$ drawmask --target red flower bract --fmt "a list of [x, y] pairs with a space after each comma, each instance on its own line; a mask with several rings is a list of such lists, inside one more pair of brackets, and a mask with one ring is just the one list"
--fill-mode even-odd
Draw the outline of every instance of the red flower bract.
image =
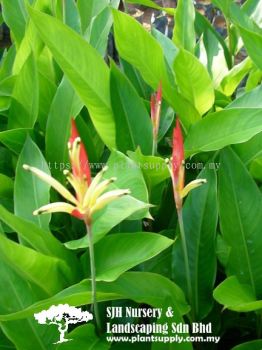
[[72, 148], [73, 147], [73, 143], [79, 138], [80, 145], [79, 150], [79, 154], [74, 157], [75, 155], [72, 156], [70, 160], [71, 162], [73, 175], [77, 177], [85, 178], [89, 186], [91, 182], [91, 173], [87, 154], [84, 146], [81, 140], [80, 139], [74, 118], [71, 121], [71, 135], [69, 140], [69, 144]]
[[179, 179], [179, 174], [180, 170], [183, 165], [184, 157], [184, 153], [183, 138], [179, 120], [177, 117], [176, 122], [176, 126], [173, 131], [173, 141], [172, 162], [172, 169], [176, 183]]

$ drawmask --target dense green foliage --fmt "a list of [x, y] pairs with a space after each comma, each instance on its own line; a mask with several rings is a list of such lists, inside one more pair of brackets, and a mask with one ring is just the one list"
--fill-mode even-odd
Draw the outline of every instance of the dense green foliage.
[[[171, 16], [176, 16], [172, 40], [154, 29], [150, 33], [134, 18], [118, 9], [119, 0], [1, 0], [3, 20], [11, 31], [12, 45], [2, 53], [0, 73], [0, 349], [34, 350], [93, 349], [129, 349], [128, 344], [111, 344], [95, 332], [94, 323], [77, 326], [70, 334], [75, 341], [54, 346], [57, 335], [56, 327], [38, 324], [32, 315], [54, 304], [65, 303], [86, 308], [92, 302], [89, 264], [87, 256], [88, 243], [84, 223], [66, 214], [33, 216], [32, 212], [42, 205], [59, 200], [59, 195], [42, 181], [23, 169], [23, 163], [38, 167], [65, 184], [64, 170], [70, 167], [67, 148], [70, 130], [70, 119], [74, 117], [87, 151], [93, 177], [101, 164], [108, 163], [106, 178], [117, 177], [114, 188], [130, 188], [131, 194], [109, 204], [95, 215], [93, 225], [97, 279], [97, 295], [102, 323], [106, 323], [105, 306], [140, 305], [174, 309], [174, 322], [213, 322], [212, 335], [221, 336], [220, 344], [197, 344], [197, 349], [217, 349], [252, 350], [261, 349], [262, 323], [262, 199], [261, 191], [262, 175], [262, 32], [262, 17], [261, 0], [249, 0], [241, 7], [230, 0], [211, 0], [226, 16], [229, 36], [224, 40], [214, 29], [205, 17], [195, 11], [191, 0], [179, 0], [177, 9], [164, 9]], [[207, 183], [189, 194], [184, 203], [183, 212], [190, 283], [186, 281], [185, 263], [169, 173], [164, 159], [171, 156], [170, 144], [175, 119], [179, 116], [183, 128], [186, 159], [186, 180], [205, 178]], [[152, 154], [152, 126], [150, 118], [150, 98], [162, 81], [163, 95], [157, 155]], [[151, 349], [194, 349], [196, 343], [169, 344], [153, 343]], [[114, 36], [118, 57], [108, 58], [109, 32]], [[130, 1], [154, 8], [162, 9], [150, 0]], [[247, 55], [243, 61], [236, 63], [237, 53], [245, 47]], [[143, 349], [150, 349], [152, 344], [142, 343]], [[158, 322], [172, 322], [163, 318]]]

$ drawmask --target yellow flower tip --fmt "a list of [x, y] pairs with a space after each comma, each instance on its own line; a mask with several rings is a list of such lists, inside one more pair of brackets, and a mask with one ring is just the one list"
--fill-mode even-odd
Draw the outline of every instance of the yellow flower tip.
[[30, 171], [30, 166], [26, 164], [23, 164], [23, 169], [28, 171], [29, 169]]
[[166, 157], [165, 162], [167, 165], [170, 163], [170, 159], [168, 158], [167, 159]]
[[103, 167], [101, 171], [103, 173], [107, 171], [109, 167], [107, 165]]
[[115, 177], [113, 177], [108, 180], [112, 183], [116, 181], [118, 179]]
[[34, 216], [36, 216], [42, 213], [38, 211], [40, 210], [35, 210], [33, 213]]

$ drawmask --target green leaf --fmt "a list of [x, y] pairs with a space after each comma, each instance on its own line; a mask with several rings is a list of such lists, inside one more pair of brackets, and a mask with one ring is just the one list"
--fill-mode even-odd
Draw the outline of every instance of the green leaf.
[[67, 273], [69, 268], [64, 261], [54, 257], [47, 256], [32, 249], [26, 247], [0, 235], [0, 253], [2, 261], [13, 269], [25, 280], [33, 283], [38, 286], [50, 296], [65, 288], [67, 284], [65, 276]]
[[261, 121], [262, 113], [262, 108], [233, 108], [231, 109], [227, 109], [207, 115], [207, 117], [193, 125], [189, 132], [185, 141], [185, 147], [187, 156], [195, 154], [204, 151], [210, 151], [220, 149], [228, 145], [245, 142], [257, 134], [262, 131], [262, 125]]
[[14, 183], [12, 179], [5, 175], [0, 173], [0, 203], [9, 209], [12, 209], [13, 205], [13, 195]]
[[27, 59], [24, 64], [18, 76], [17, 76], [15, 85], [12, 96], [12, 100], [9, 113], [8, 124], [10, 129], [21, 128], [32, 128], [34, 125], [37, 118], [38, 112], [38, 97], [39, 93], [38, 80], [35, 60], [32, 53]]
[[175, 46], [174, 42], [161, 32], [153, 27], [151, 31], [154, 38], [156, 38], [162, 47], [165, 58], [171, 69], [172, 70], [174, 60], [179, 51], [179, 49]]
[[24, 0], [16, 0], [12, 1], [6, 0], [2, 0], [2, 4], [3, 10], [2, 8], [3, 17], [5, 22], [11, 30], [18, 45], [22, 41], [25, 31], [26, 24], [27, 20], [27, 14], [26, 12]]
[[[114, 22], [114, 31], [117, 49], [121, 57], [122, 58], [131, 64], [138, 70], [145, 81], [156, 91], [160, 81], [162, 82], [164, 98], [172, 105], [179, 114], [184, 127], [187, 128], [193, 123], [200, 118], [200, 117], [197, 111], [190, 102], [189, 102], [179, 93], [174, 85], [174, 78], [167, 69], [166, 63], [162, 47], [154, 37], [149, 33], [133, 18], [121, 12], [113, 10]], [[135, 34], [135, 41], [134, 38], [134, 32]]]
[[152, 150], [152, 124], [146, 108], [142, 100], [138, 95], [136, 91], [124, 74], [115, 65], [111, 60], [111, 74], [110, 81], [111, 101], [116, 123], [116, 140], [118, 149], [123, 152], [134, 150], [139, 146], [144, 154], [151, 154]]
[[205, 68], [194, 55], [182, 49], [181, 49], [175, 59], [174, 64], [174, 69], [176, 77], [176, 81], [179, 87], [181, 93], [186, 99], [192, 103], [201, 115], [208, 111], [212, 106], [214, 102], [214, 91], [212, 82], [210, 76]]
[[82, 32], [81, 31], [80, 15], [79, 15], [77, 6], [75, 1], [73, 0], [68, 0], [63, 4], [64, 8], [64, 12], [65, 24], [66, 24], [73, 29], [78, 33]]
[[108, 38], [111, 27], [112, 27], [113, 19], [112, 15], [111, 10], [109, 7], [105, 7], [92, 21], [88, 29], [88, 33], [86, 36], [89, 42], [103, 57], [105, 56], [108, 43]]
[[115, 146], [115, 126], [110, 105], [109, 82], [109, 70], [103, 59], [96, 50], [79, 35], [56, 19], [50, 16], [30, 8], [30, 16], [36, 27], [41, 38], [49, 48], [55, 59], [61, 67], [72, 85], [89, 110], [91, 118], [99, 134], [104, 142], [111, 148]]
[[[158, 307], [163, 308], [167, 300], [168, 302], [167, 306], [172, 305], [177, 313], [181, 315], [188, 313], [189, 309], [182, 291], [177, 285], [168, 279], [160, 275], [147, 272], [126, 272], [115, 281], [111, 283], [105, 282], [97, 282], [97, 298], [98, 302], [113, 300], [129, 299], [139, 303], [145, 303], [154, 307]], [[7, 315], [0, 315], [0, 320], [3, 321], [21, 319], [30, 316], [34, 313], [46, 309], [52, 305], [67, 303], [74, 306], [79, 306], [92, 303], [91, 282], [84, 279], [83, 281], [66, 289], [54, 296], [34, 304], [19, 312]]]
[[262, 30], [260, 34], [249, 29], [241, 26], [238, 26], [239, 31], [244, 43], [246, 49], [250, 57], [259, 69], [262, 70], [261, 56], [262, 54]]
[[215, 281], [216, 271], [215, 242], [218, 213], [218, 209], [216, 201], [217, 193], [217, 183], [215, 171], [208, 168], [211, 163], [207, 163], [206, 168], [199, 174], [198, 178], [206, 179], [207, 183], [198, 188], [193, 190], [189, 195], [183, 207], [183, 217], [185, 225], [185, 231], [188, 260], [190, 272], [190, 291], [187, 285], [184, 255], [182, 248], [182, 243], [179, 236], [175, 243], [173, 254], [173, 274], [176, 281], [186, 293], [191, 306], [194, 319], [198, 320], [202, 319], [208, 314], [212, 307], [213, 303], [212, 293]]
[[25, 164], [36, 167], [44, 171], [45, 173], [50, 174], [49, 168], [41, 152], [35, 143], [28, 137], [18, 159], [16, 170], [14, 193], [14, 211], [16, 215], [34, 223], [41, 228], [48, 230], [51, 217], [50, 213], [45, 216], [33, 216], [33, 211], [50, 202], [49, 192], [50, 186], [39, 179], [31, 173], [23, 169], [23, 165]]
[[137, 232], [135, 233], [123, 233], [110, 235], [101, 240], [95, 245], [96, 279], [99, 281], [106, 281], [111, 282], [118, 278], [122, 273], [143, 262], [152, 258], [173, 244], [173, 240], [170, 239], [158, 234], [150, 233]]
[[93, 0], [88, 0], [90, 1], [82, 0], [78, 0], [77, 3], [78, 8], [81, 19], [82, 33], [85, 33], [86, 30], [90, 24], [92, 20], [92, 18], [97, 16], [108, 4], [108, 0], [99, 0], [101, 1]]
[[237, 65], [234, 66], [223, 79], [221, 82], [220, 86], [223, 93], [227, 96], [231, 96], [238, 86], [242, 80], [248, 73], [251, 69], [253, 65], [252, 62], [248, 56], [246, 59]]
[[262, 294], [262, 274], [260, 260], [262, 245], [261, 229], [262, 221], [261, 211], [262, 209], [262, 199], [261, 194], [258, 188], [241, 161], [232, 150], [226, 149], [221, 152], [221, 165], [219, 171], [219, 186], [218, 190], [219, 198], [219, 211], [222, 236], [230, 248], [230, 253], [228, 263], [226, 267], [227, 275], [236, 275], [241, 283], [248, 283], [251, 287], [254, 295], [261, 298]]
[[79, 113], [83, 106], [82, 102], [72, 87], [68, 80], [64, 77], [58, 87], [51, 106], [48, 117], [45, 138], [46, 136], [46, 156], [49, 162], [51, 171], [54, 176], [59, 179], [62, 179], [63, 175], [63, 171], [69, 163], [68, 152], [68, 146], [67, 146], [69, 138], [71, 123], [71, 118], [76, 116]]
[[190, 0], [178, 0], [175, 16], [175, 23], [173, 36], [173, 40], [178, 47], [186, 50], [194, 54], [194, 48], [196, 43], [194, 23], [195, 17], [195, 11], [193, 2]]
[[[39, 300], [46, 297], [44, 293], [39, 291], [38, 287], [23, 279], [13, 270], [7, 265], [4, 262], [1, 257], [0, 273], [1, 282], [5, 288], [1, 288], [0, 295], [1, 300], [0, 307], [0, 312], [4, 314], [18, 312], [28, 307]], [[1, 328], [4, 333], [12, 342], [15, 346], [15, 349], [20, 350], [24, 349], [31, 350], [41, 349], [42, 350], [49, 350], [52, 343], [54, 342], [57, 335], [57, 330], [48, 326], [39, 325], [34, 319], [33, 315], [31, 313], [30, 317], [19, 321], [5, 322], [1, 323]]]
[[252, 138], [248, 141], [244, 143], [238, 145], [234, 145], [233, 149], [238, 155], [241, 159], [245, 165], [250, 165], [253, 161], [262, 156], [262, 133], [259, 133]]
[[232, 350], [261, 350], [262, 344], [262, 340], [254, 340], [252, 341], [248, 341], [250, 342], [243, 343], [232, 348]]
[[37, 251], [46, 255], [64, 260], [70, 265], [70, 271], [73, 276], [78, 276], [80, 271], [78, 262], [74, 255], [65, 248], [62, 243], [55, 238], [51, 233], [42, 229], [30, 222], [18, 217], [7, 211], [4, 207], [0, 205], [0, 219], [7, 225], [15, 231], [21, 239], [25, 240], [29, 245]]
[[246, 284], [240, 283], [236, 276], [231, 276], [218, 285], [214, 291], [213, 295], [217, 302], [221, 303], [226, 308], [233, 311], [242, 312], [247, 312], [254, 311], [262, 309], [262, 300], [257, 300], [250, 285]]
[[238, 108], [262, 108], [262, 84], [251, 91], [244, 93], [233, 101], [227, 106], [227, 109]]
[[159, 157], [151, 156], [147, 156], [143, 155], [139, 149], [137, 149], [136, 152], [128, 152], [128, 156], [137, 163], [137, 164], [142, 171], [146, 181], [149, 188], [151, 188], [157, 185], [170, 177], [170, 174], [166, 163], [164, 159]]
[[215, 60], [218, 46], [222, 47], [224, 52], [224, 56], [226, 60], [228, 67], [230, 67], [232, 63], [231, 62], [232, 59], [227, 46], [223, 38], [222, 37], [216, 30], [204, 15], [203, 16], [200, 12], [196, 11], [195, 14], [195, 30], [199, 38], [203, 35], [202, 34], [204, 35], [204, 44], [206, 49], [207, 55], [209, 62], [208, 66], [212, 65], [212, 61]]
[[79, 326], [67, 335], [67, 339], [71, 339], [74, 341], [70, 342], [66, 342], [58, 345], [56, 349], [57, 350], [77, 350], [75, 349], [82, 350], [82, 349], [89, 350], [108, 350], [110, 347], [110, 343], [105, 341], [97, 336], [95, 330], [95, 328], [93, 324], [89, 324], [85, 325]]
[[2, 143], [9, 149], [16, 154], [20, 153], [24, 145], [26, 139], [29, 134], [32, 134], [32, 129], [26, 128], [21, 128], [23, 129], [18, 129], [8, 130], [0, 132], [0, 142]]

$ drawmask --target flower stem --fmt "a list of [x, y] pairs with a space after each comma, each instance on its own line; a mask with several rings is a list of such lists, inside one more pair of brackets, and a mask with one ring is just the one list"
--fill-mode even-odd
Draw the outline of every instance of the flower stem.
[[95, 317], [98, 330], [99, 331], [101, 330], [101, 326], [98, 308], [98, 306], [96, 298], [96, 275], [95, 264], [94, 251], [93, 238], [91, 225], [86, 223], [87, 234], [89, 242], [89, 251], [90, 259], [91, 275], [92, 295], [92, 299], [93, 309]]
[[153, 156], [156, 156], [157, 152], [157, 141], [155, 137], [153, 137], [152, 153]]
[[192, 308], [192, 289], [190, 275], [189, 259], [188, 256], [186, 240], [184, 225], [183, 220], [182, 208], [178, 208], [177, 210], [178, 220], [180, 231], [181, 240], [182, 244], [183, 253], [184, 257], [185, 269], [187, 286], [189, 303], [191, 303], [190, 304]]

